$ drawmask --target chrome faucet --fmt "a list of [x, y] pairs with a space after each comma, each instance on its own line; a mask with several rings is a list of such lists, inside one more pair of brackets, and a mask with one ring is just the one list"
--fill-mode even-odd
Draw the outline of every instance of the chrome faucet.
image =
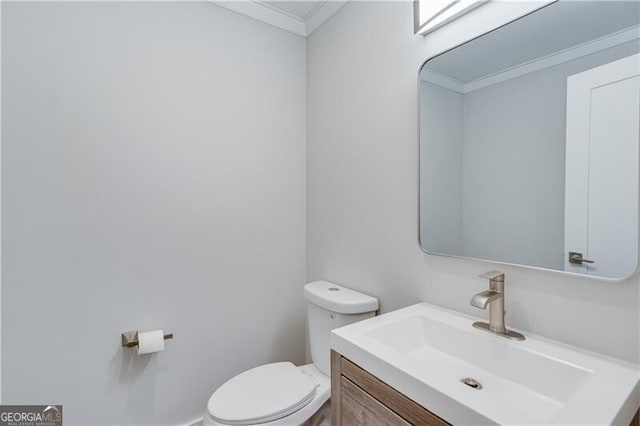
[[486, 309], [488, 304], [490, 313], [490, 318], [489, 323], [483, 322], [478, 322], [472, 323], [474, 327], [497, 334], [504, 337], [517, 340], [524, 340], [525, 338], [522, 334], [512, 331], [506, 329], [504, 320], [506, 313], [504, 306], [504, 290], [505, 276], [503, 272], [499, 271], [490, 271], [480, 275], [480, 277], [489, 279], [490, 287], [486, 290], [473, 296], [470, 302], [472, 306], [482, 309]]

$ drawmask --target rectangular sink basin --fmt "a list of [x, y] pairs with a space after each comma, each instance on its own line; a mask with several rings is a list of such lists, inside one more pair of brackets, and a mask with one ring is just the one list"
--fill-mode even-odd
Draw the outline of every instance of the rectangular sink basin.
[[[332, 348], [414, 400], [453, 424], [629, 424], [640, 403], [639, 366], [527, 334], [525, 341], [513, 341], [473, 328], [472, 324], [476, 318], [423, 303], [334, 330], [331, 337]], [[462, 381], [470, 378], [482, 386], [474, 387]]]

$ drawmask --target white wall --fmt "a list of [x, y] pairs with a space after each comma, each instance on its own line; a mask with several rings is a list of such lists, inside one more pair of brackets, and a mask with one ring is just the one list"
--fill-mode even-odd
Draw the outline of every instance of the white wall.
[[461, 255], [463, 251], [463, 212], [462, 208], [463, 174], [462, 166], [463, 154], [463, 95], [429, 82], [421, 81], [420, 86], [420, 162], [422, 166], [420, 170], [420, 242], [428, 252], [456, 255]]
[[[382, 312], [425, 301], [479, 316], [489, 314], [469, 306], [471, 296], [487, 287], [487, 282], [476, 276], [496, 267], [492, 264], [426, 255], [418, 247], [418, 100], [417, 73], [422, 63], [431, 56], [486, 31], [499, 22], [486, 19], [471, 23], [473, 13], [424, 38], [412, 35], [412, 4], [408, 2], [351, 2], [307, 39], [307, 257], [308, 279], [326, 278], [380, 297]], [[500, 266], [506, 273], [507, 323], [524, 330], [629, 360], [639, 361], [638, 277], [616, 284], [517, 267]], [[483, 6], [476, 11], [480, 14], [489, 11]], [[494, 7], [511, 7], [507, 2]]]
[[464, 128], [463, 227], [464, 256], [483, 258], [563, 270], [565, 257], [564, 246], [565, 143], [566, 131], [566, 82], [568, 76], [638, 52], [638, 41], [627, 43], [472, 92], [464, 94]]
[[[305, 39], [207, 3], [2, 2], [2, 207], [2, 384], [3, 404], [63, 403], [66, 424], [177, 424], [202, 415], [211, 392], [230, 377], [254, 365], [279, 360], [303, 361], [305, 322], [302, 289], [305, 267]], [[139, 357], [119, 346], [122, 330], [157, 328], [176, 333], [163, 353]]]

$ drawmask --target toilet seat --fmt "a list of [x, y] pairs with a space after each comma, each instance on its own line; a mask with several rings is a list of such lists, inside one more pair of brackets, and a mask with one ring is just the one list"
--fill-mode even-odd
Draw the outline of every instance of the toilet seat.
[[270, 422], [287, 416], [301, 409], [313, 400], [316, 389], [316, 384], [298, 368], [289, 362], [280, 362], [264, 365], [254, 368], [232, 378], [215, 391], [209, 400], [207, 407], [208, 414], [214, 421], [228, 425], [247, 425]]

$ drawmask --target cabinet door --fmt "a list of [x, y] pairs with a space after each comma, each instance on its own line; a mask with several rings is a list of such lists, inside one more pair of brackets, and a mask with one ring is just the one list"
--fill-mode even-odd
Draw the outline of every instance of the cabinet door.
[[387, 425], [442, 426], [448, 426], [448, 423], [358, 366], [336, 352], [332, 350], [331, 355], [332, 415], [332, 425], [337, 426], [368, 425]]
[[404, 419], [379, 402], [343, 376], [341, 379], [342, 397], [341, 401], [342, 409], [342, 424], [352, 426], [411, 426]]

